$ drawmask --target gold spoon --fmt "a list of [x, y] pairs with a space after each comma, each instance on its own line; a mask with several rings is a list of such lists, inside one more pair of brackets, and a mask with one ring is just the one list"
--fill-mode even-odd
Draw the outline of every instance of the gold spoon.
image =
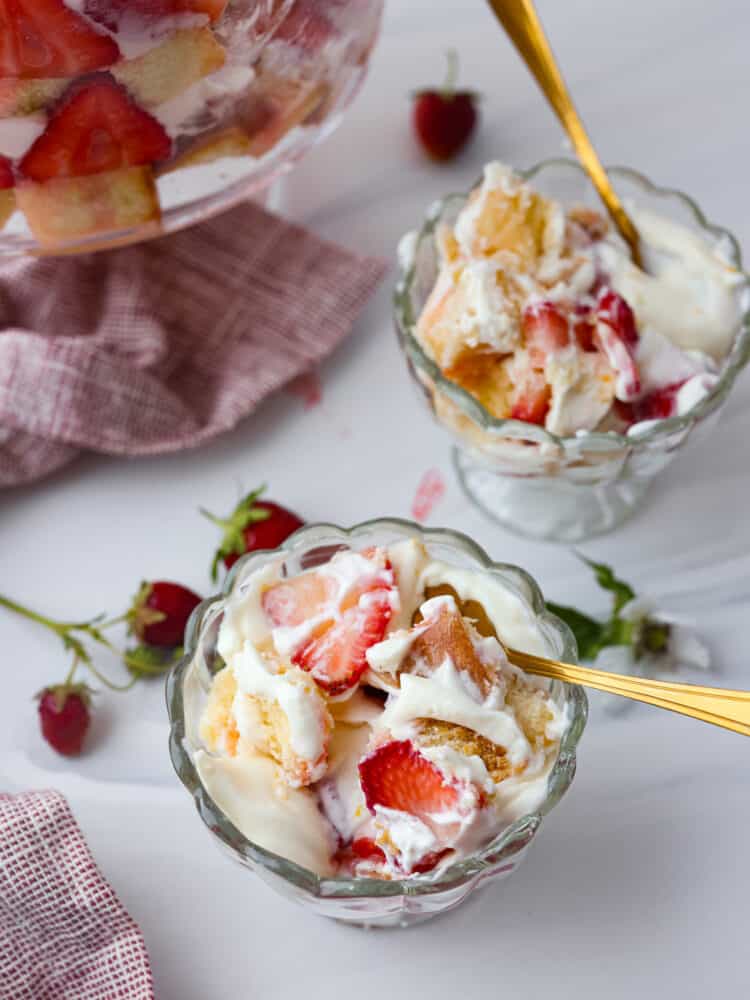
[[625, 210], [608, 177], [580, 119], [558, 67], [532, 0], [488, 0], [490, 6], [528, 67], [567, 133], [579, 159], [599, 194], [611, 219], [629, 247], [634, 263], [639, 267], [643, 267], [638, 231]]
[[609, 673], [605, 671], [573, 665], [507, 648], [506, 653], [511, 663], [530, 673], [615, 694], [701, 720], [750, 737], [750, 692], [655, 680]]

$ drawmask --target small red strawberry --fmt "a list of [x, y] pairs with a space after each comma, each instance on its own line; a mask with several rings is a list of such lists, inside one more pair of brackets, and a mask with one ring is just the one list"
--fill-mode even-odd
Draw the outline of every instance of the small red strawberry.
[[417, 751], [410, 740], [396, 740], [381, 745], [361, 760], [359, 764], [360, 782], [368, 809], [374, 813], [377, 805], [411, 814], [424, 821], [429, 821], [432, 817], [456, 808], [459, 798], [456, 786], [447, 783], [441, 771], [427, 758]]
[[52, 114], [45, 130], [33, 144], [20, 163], [20, 172], [31, 181], [43, 182], [56, 178], [80, 177], [165, 160], [171, 153], [171, 139], [160, 122], [135, 104], [128, 92], [108, 73], [98, 73], [71, 85]]
[[187, 622], [194, 609], [202, 600], [200, 596], [182, 585], [167, 581], [142, 582], [127, 617], [130, 624], [130, 630], [141, 642], [153, 647], [170, 648], [182, 646]]
[[65, 78], [99, 69], [113, 64], [119, 57], [119, 47], [109, 36], [97, 30], [62, 0], [0, 0], [0, 77], [15, 79]]
[[522, 318], [522, 331], [531, 366], [542, 370], [549, 355], [568, 346], [572, 340], [567, 316], [551, 302], [541, 301], [528, 306], [524, 311]]
[[478, 95], [474, 92], [455, 89], [458, 65], [456, 53], [451, 50], [448, 55], [448, 72], [443, 88], [422, 90], [416, 94], [413, 109], [413, 125], [417, 136], [423, 148], [432, 159], [439, 161], [449, 161], [466, 145], [475, 129], [478, 117], [477, 107]]
[[216, 551], [211, 568], [211, 579], [215, 581], [218, 575], [218, 565], [222, 559], [227, 570], [246, 552], [276, 548], [290, 535], [305, 524], [295, 513], [272, 501], [257, 500], [266, 487], [261, 487], [242, 499], [229, 517], [222, 519], [201, 508], [201, 513], [222, 529], [224, 533], [221, 544]]
[[92, 691], [84, 684], [66, 682], [62, 684], [46, 687], [37, 696], [39, 703], [38, 709], [41, 729], [43, 737], [59, 754], [73, 756], [80, 754], [90, 722], [90, 704]]
[[14, 187], [15, 183], [11, 160], [5, 157], [0, 155], [0, 190], [6, 190]]

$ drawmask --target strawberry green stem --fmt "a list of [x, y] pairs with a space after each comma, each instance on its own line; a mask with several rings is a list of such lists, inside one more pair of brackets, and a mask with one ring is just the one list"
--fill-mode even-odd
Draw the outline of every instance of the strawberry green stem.
[[75, 673], [77, 668], [80, 661], [78, 655], [74, 655], [71, 666], [65, 679], [63, 683], [66, 686], [72, 684]]
[[57, 622], [30, 609], [0, 594], [0, 604], [10, 610], [28, 619], [38, 623], [58, 634], [67, 629], [76, 627], [75, 623], [69, 623]]
[[123, 685], [119, 685], [111, 681], [107, 678], [99, 671], [94, 666], [92, 662], [88, 662], [87, 665], [96, 678], [109, 689], [114, 691], [123, 692], [131, 689], [136, 682], [138, 678], [134, 675], [130, 681]]
[[446, 51], [447, 68], [446, 77], [441, 91], [444, 98], [449, 99], [454, 96], [458, 77], [458, 55], [456, 49], [450, 49]]

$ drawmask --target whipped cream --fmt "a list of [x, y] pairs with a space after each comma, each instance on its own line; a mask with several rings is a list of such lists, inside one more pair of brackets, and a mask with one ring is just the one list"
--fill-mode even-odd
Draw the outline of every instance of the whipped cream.
[[627, 301], [635, 313], [640, 330], [653, 329], [678, 347], [701, 352], [718, 361], [727, 354], [739, 324], [736, 290], [745, 277], [726, 262], [721, 253], [696, 232], [667, 218], [632, 206], [631, 212], [645, 248], [647, 273], [636, 267], [620, 238], [610, 233], [605, 240], [595, 245], [592, 254], [612, 285]]

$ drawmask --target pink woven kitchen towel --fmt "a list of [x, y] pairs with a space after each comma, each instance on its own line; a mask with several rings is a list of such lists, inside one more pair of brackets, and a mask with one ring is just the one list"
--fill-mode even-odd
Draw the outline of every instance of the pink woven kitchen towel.
[[235, 426], [266, 396], [325, 357], [345, 336], [385, 270], [382, 260], [355, 255], [249, 203], [192, 229], [139, 246], [76, 258], [15, 259], [0, 265], [0, 487], [33, 481], [68, 463], [82, 450], [118, 455], [150, 455], [194, 447]]
[[141, 933], [97, 868], [64, 798], [53, 790], [10, 795], [0, 793], [0, 998], [11, 1000], [155, 1000], [148, 956]]

